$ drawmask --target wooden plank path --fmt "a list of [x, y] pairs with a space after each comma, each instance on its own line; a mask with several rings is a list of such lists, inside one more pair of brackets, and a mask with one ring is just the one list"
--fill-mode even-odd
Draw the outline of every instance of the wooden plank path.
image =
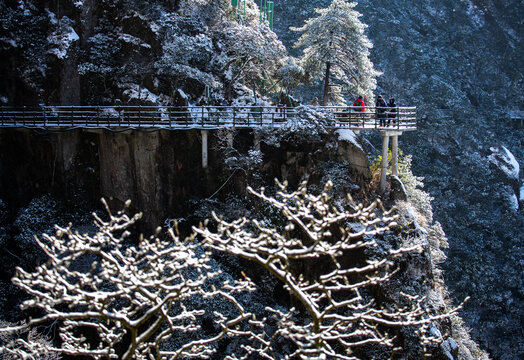
[[[120, 131], [136, 129], [149, 130], [183, 130], [194, 129], [207, 130], [223, 128], [283, 127], [287, 121], [300, 121], [297, 109], [277, 106], [190, 106], [184, 107], [162, 106], [42, 106], [35, 108], [2, 106], [0, 110], [0, 128], [25, 128], [47, 130], [98, 129], [116, 130]], [[311, 109], [325, 115], [326, 127], [336, 129], [369, 130], [386, 130], [411, 131], [416, 130], [416, 107], [377, 108], [368, 106], [362, 113], [359, 108], [348, 106], [310, 106]], [[381, 127], [379, 116], [391, 123], [386, 127]]]

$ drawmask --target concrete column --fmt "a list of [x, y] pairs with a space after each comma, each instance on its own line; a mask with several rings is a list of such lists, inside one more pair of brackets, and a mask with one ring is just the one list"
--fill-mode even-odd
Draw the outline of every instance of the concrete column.
[[381, 171], [380, 186], [379, 190], [381, 194], [385, 192], [386, 184], [386, 176], [387, 168], [388, 160], [387, 162], [388, 157], [389, 139], [389, 135], [386, 131], [382, 131], [381, 134], [383, 138], [382, 147], [382, 154]]
[[227, 132], [227, 143], [229, 148], [233, 148], [234, 140], [234, 130], [232, 129]]
[[255, 131], [254, 136], [254, 150], [260, 151], [260, 133], [257, 131]]
[[202, 140], [202, 167], [205, 169], [209, 168], [208, 167], [208, 130], [201, 130]]
[[392, 175], [397, 176], [398, 176], [398, 135], [393, 135], [392, 138]]

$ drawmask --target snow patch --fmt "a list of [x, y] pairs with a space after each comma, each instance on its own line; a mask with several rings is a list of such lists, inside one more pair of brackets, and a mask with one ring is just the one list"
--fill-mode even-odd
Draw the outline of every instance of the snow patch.
[[2, 42], [10, 45], [11, 47], [16, 48], [17, 46], [17, 44], [15, 40], [14, 39], [4, 38], [0, 38], [0, 42]]
[[358, 141], [357, 136], [354, 132], [354, 131], [347, 129], [339, 129], [334, 132], [338, 135], [339, 142], [340, 141], [345, 141], [350, 143], [354, 145], [358, 148], [362, 150], [363, 150], [362, 147]]
[[519, 202], [517, 198], [516, 194], [511, 194], [513, 195], [509, 196], [508, 200], [510, 208], [514, 211], [518, 211], [519, 207]]
[[54, 55], [59, 59], [63, 59], [67, 57], [67, 53], [72, 43], [79, 40], [79, 36], [78, 35], [70, 24], [72, 21], [64, 16], [62, 19], [61, 25], [52, 34], [48, 36], [48, 42], [51, 47], [47, 52]]
[[502, 147], [491, 147], [492, 154], [488, 158], [490, 162], [507, 175], [508, 178], [514, 180], [519, 180], [520, 169], [519, 165], [513, 154], [505, 147], [501, 146]]
[[48, 16], [49, 20], [52, 25], [58, 25], [58, 20], [55, 13], [54, 13], [48, 10], [50, 9], [45, 9], [46, 12]]
[[142, 47], [148, 49], [152, 48], [150, 47], [152, 46], [148, 44], [140, 39], [129, 34], [119, 34], [121, 35], [117, 38], [122, 41], [133, 45]]
[[484, 26], [485, 22], [483, 17], [483, 13], [478, 7], [473, 4], [471, 0], [468, 0], [468, 7], [467, 12], [471, 20], [476, 27], [478, 29]]
[[144, 102], [157, 105], [161, 105], [160, 97], [147, 89], [148, 88], [141, 87], [137, 84], [124, 84], [120, 87], [126, 89], [121, 93], [129, 100], [139, 100], [140, 102]]

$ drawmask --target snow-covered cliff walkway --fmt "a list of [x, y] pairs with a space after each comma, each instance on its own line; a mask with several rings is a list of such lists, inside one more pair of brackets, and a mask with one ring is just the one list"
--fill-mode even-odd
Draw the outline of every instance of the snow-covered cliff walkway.
[[[134, 129], [151, 131], [163, 129], [171, 130], [235, 128], [280, 127], [288, 121], [302, 121], [298, 109], [275, 106], [189, 106], [183, 107], [161, 106], [41, 106], [37, 108], [19, 107], [0, 107], [0, 128], [29, 128], [45, 130], [68, 130], [80, 128], [91, 129], [105, 129], [113, 131], [121, 131]], [[337, 129], [341, 128], [355, 130], [388, 130], [411, 131], [416, 130], [416, 107], [376, 108], [367, 106], [363, 112], [359, 108], [344, 106], [310, 107], [323, 115], [324, 125], [329, 128]], [[381, 125], [380, 117], [385, 121]]]

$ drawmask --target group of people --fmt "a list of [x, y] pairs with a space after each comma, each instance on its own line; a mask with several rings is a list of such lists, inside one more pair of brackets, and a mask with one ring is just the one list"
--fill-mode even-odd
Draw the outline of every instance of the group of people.
[[[392, 121], [395, 126], [396, 122], [398, 108], [394, 98], [390, 98], [387, 104], [381, 95], [379, 95], [375, 105], [376, 117], [380, 123], [380, 127], [390, 126]], [[365, 112], [365, 104], [361, 95], [353, 102], [354, 111], [361, 112]]]

